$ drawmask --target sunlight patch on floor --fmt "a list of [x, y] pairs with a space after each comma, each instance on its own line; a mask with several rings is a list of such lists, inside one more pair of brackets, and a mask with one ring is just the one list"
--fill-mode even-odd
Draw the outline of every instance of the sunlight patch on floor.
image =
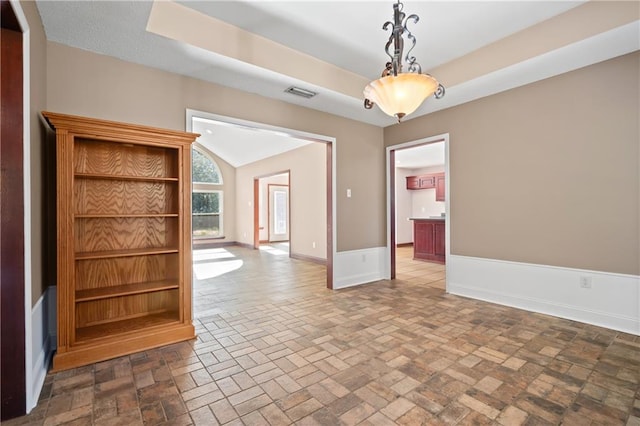
[[215, 248], [213, 249], [209, 249], [193, 250], [193, 261], [195, 262], [205, 260], [210, 260], [226, 258], [232, 258], [236, 256], [223, 248]]
[[220, 260], [233, 258], [237, 257], [223, 248], [216, 248], [214, 249], [193, 250], [193, 270], [197, 280], [204, 280], [220, 276], [239, 269], [244, 265], [242, 259], [226, 260]]
[[272, 247], [272, 246], [265, 245], [261, 245], [259, 249], [262, 251], [270, 254], [279, 256], [284, 255], [288, 256], [289, 252], [287, 251]]

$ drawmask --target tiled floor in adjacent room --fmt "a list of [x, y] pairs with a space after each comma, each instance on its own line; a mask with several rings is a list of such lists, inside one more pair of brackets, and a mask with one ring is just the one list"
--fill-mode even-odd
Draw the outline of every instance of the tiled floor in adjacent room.
[[640, 425], [640, 338], [606, 329], [444, 294], [444, 266], [410, 260], [410, 249], [399, 249], [399, 279], [336, 291], [325, 290], [325, 267], [293, 259], [273, 248], [257, 251], [233, 247], [197, 252], [195, 270], [198, 281], [194, 284], [198, 339], [47, 376], [40, 402], [30, 415], [5, 424], [134, 425], [138, 424], [257, 425], [419, 425], [484, 424], [507, 425]]

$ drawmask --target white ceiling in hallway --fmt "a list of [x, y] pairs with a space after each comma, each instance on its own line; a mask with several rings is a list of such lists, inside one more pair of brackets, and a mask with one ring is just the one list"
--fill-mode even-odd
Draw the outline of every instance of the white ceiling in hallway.
[[312, 142], [266, 130], [230, 125], [204, 118], [194, 117], [192, 121], [192, 131], [201, 135], [196, 141], [234, 167], [240, 167], [255, 162], [292, 150], [299, 148]]
[[445, 164], [445, 146], [444, 142], [437, 142], [401, 149], [395, 150], [396, 168], [415, 169], [436, 166], [441, 166]]

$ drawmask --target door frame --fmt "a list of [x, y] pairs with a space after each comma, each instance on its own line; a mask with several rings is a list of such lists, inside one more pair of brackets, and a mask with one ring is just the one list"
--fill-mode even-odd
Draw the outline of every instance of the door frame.
[[287, 231], [286, 234], [288, 237], [286, 241], [290, 243], [291, 237], [291, 231], [290, 227], [291, 221], [290, 194], [290, 180], [288, 175], [288, 180], [287, 184], [274, 184], [268, 183], [267, 188], [267, 239], [270, 244], [271, 242], [271, 233], [272, 219], [271, 215], [272, 209], [271, 187], [277, 187], [286, 188], [287, 202], [287, 208], [286, 227]]
[[[334, 155], [336, 143], [336, 138], [262, 123], [230, 117], [186, 108], [186, 131], [192, 131], [192, 118], [197, 117], [209, 119], [227, 125], [240, 127], [254, 131], [276, 133], [286, 137], [292, 137], [326, 145], [326, 219], [327, 223], [326, 254], [326, 287], [331, 290], [335, 279], [333, 266], [335, 261], [337, 240], [336, 235], [336, 156]], [[254, 244], [256, 237], [259, 241], [259, 235], [256, 236], [254, 231]], [[254, 193], [256, 183], [254, 179]]]
[[22, 133], [23, 167], [23, 235], [24, 300], [15, 300], [15, 303], [22, 305], [24, 312], [24, 321], [18, 321], [19, 325], [23, 325], [22, 330], [17, 332], [22, 333], [24, 348], [24, 362], [22, 376], [24, 383], [22, 399], [22, 409], [26, 413], [30, 412], [37, 404], [38, 395], [33, 393], [40, 390], [39, 385], [34, 381], [32, 366], [33, 351], [32, 346], [32, 290], [31, 261], [32, 255], [31, 238], [31, 133], [30, 76], [30, 30], [26, 16], [19, 1], [12, 1], [3, 0], [1, 5], [4, 13], [7, 6], [13, 13], [22, 33]]
[[[259, 188], [260, 190], [260, 180], [274, 176], [283, 174], [287, 174], [287, 186], [290, 187], [291, 177], [291, 170], [284, 170], [281, 171], [258, 176], [254, 176], [253, 195], [253, 207], [254, 205], [253, 214], [253, 233], [254, 231], [253, 246], [254, 249], [259, 249], [260, 245], [259, 231], [260, 229], [259, 221], [260, 205]], [[291, 217], [290, 203], [289, 204], [289, 221]], [[289, 256], [291, 252], [289, 249]], [[267, 228], [269, 225], [267, 222]]]
[[[386, 264], [389, 266], [386, 275], [386, 279], [396, 279], [396, 239], [397, 219], [396, 214], [397, 208], [396, 204], [395, 151], [443, 141], [445, 145], [445, 211], [446, 215], [445, 228], [445, 253], [446, 259], [450, 259], [450, 226], [451, 222], [450, 203], [450, 172], [449, 149], [449, 133], [445, 133], [437, 135], [386, 147], [386, 157], [387, 211], [387, 260]], [[445, 282], [448, 282], [449, 270], [450, 263], [447, 261], [445, 265]]]

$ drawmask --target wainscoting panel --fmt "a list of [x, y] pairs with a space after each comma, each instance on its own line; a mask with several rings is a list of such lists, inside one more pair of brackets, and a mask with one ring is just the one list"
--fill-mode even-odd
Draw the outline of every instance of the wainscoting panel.
[[49, 286], [33, 307], [31, 312], [32, 338], [32, 359], [27, 361], [32, 371], [32, 382], [27, 384], [27, 412], [30, 412], [37, 404], [52, 357], [52, 355], [56, 347], [56, 286]]
[[335, 253], [334, 274], [335, 278], [334, 285], [334, 289], [339, 289], [380, 280], [385, 278], [387, 274], [387, 247], [376, 247], [372, 248], [341, 252]]
[[629, 275], [505, 261], [452, 255], [447, 258], [447, 292], [454, 294], [473, 298], [604, 327], [633, 334], [640, 335], [640, 276]]

